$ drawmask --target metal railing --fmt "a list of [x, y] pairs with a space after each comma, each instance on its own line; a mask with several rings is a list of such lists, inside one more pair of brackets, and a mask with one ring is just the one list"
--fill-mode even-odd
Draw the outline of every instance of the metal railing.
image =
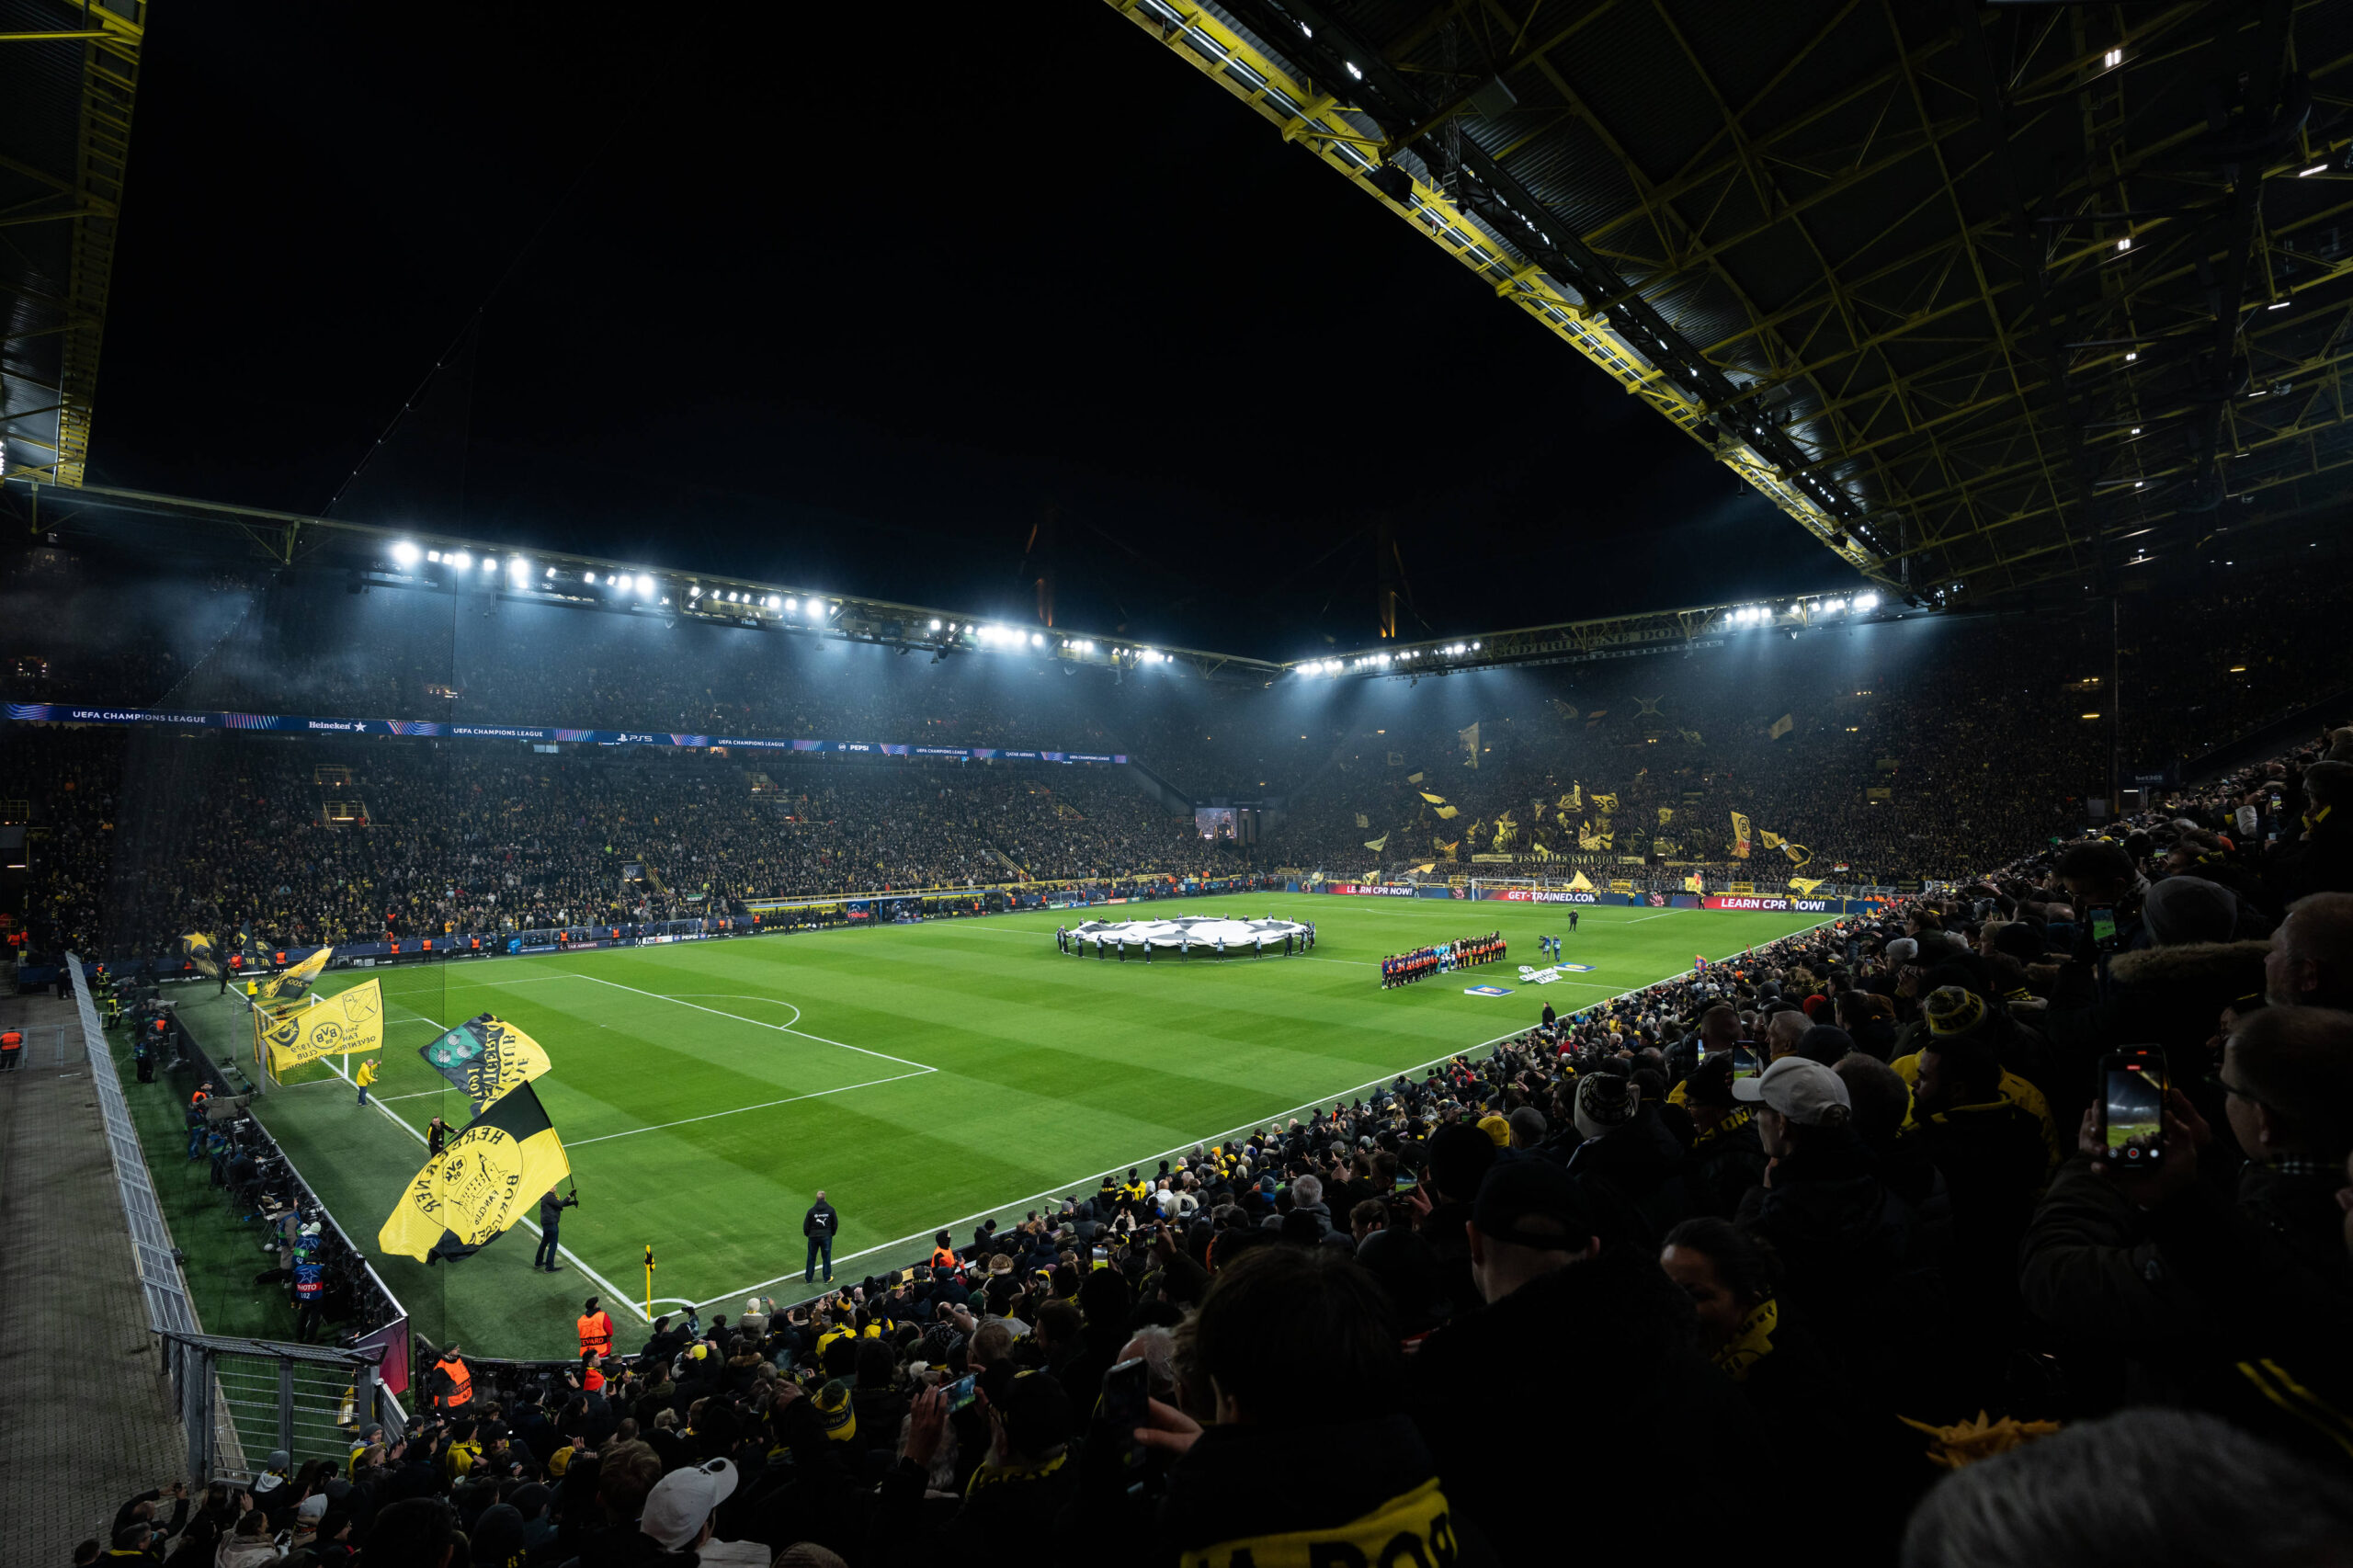
[[165, 1358], [187, 1439], [188, 1475], [199, 1486], [217, 1478], [249, 1480], [264, 1468], [272, 1450], [285, 1450], [293, 1467], [318, 1457], [344, 1462], [359, 1429], [379, 1422], [395, 1437], [404, 1425], [403, 1411], [380, 1381], [381, 1346], [351, 1350], [168, 1332], [163, 1336]]
[[72, 976], [86, 1059], [95, 1089], [152, 1330], [160, 1335], [198, 1333], [199, 1325], [151, 1177], [78, 955], [69, 953], [65, 959]]

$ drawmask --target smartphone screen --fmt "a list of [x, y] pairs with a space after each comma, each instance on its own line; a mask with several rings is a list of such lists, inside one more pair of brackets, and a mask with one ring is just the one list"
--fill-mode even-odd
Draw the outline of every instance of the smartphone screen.
[[2152, 1052], [2114, 1052], [2103, 1060], [2104, 1142], [2109, 1160], [2132, 1168], [2152, 1168], [2162, 1162], [2164, 1101], [2165, 1087], [2162, 1058]]
[[970, 1374], [947, 1385], [949, 1413], [961, 1411], [972, 1405], [975, 1401], [977, 1374]]
[[1135, 1428], [1146, 1425], [1148, 1418], [1149, 1380], [1147, 1364], [1141, 1358], [1132, 1358], [1117, 1364], [1104, 1373], [1099, 1408], [1104, 1428], [1114, 1437], [1123, 1469], [1139, 1468], [1144, 1461], [1144, 1452], [1131, 1436]]
[[2116, 943], [2117, 928], [2114, 909], [2110, 906], [2094, 906], [2087, 912], [2091, 935], [2096, 944], [2103, 948], [2112, 947]]
[[1733, 1076], [1735, 1080], [1756, 1077], [1764, 1069], [1752, 1042], [1742, 1042], [1732, 1051]]

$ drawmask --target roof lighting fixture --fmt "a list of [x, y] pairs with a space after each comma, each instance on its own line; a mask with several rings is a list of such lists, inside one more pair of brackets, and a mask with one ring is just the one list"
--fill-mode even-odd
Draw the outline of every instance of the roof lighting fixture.
[[2118, 239], [2115, 249], [2119, 252], [2128, 251], [2131, 248], [2132, 241], [2130, 235]]
[[2123, 58], [2123, 51], [2120, 48], [2114, 48], [2107, 51], [2104, 56], [2104, 68], [2111, 69], [2120, 66]]
[[2128, 350], [2124, 356], [2124, 360], [2129, 363], [2136, 361], [2138, 358], [2138, 350]]
[[934, 617], [929, 622], [929, 631], [938, 631], [941, 630], [942, 624], [939, 619]]
[[582, 577], [583, 584], [593, 585], [597, 583], [597, 575], [592, 572], [584, 572]]
[[553, 580], [556, 575], [556, 569], [551, 566], [544, 570], [543, 577], [547, 580]]
[[828, 608], [825, 613], [829, 618], [839, 614], [843, 607], [836, 603]]
[[2268, 302], [2266, 309], [2275, 311], [2288, 308], [2291, 301], [2290, 298], [2284, 297]]
[[438, 563], [442, 561], [441, 552], [438, 550], [427, 551], [426, 558], [429, 562]]
[[778, 596], [770, 595], [767, 600], [767, 608], [773, 609], [779, 608], [781, 601]]
[[788, 613], [797, 612], [799, 608], [799, 602], [797, 598], [792, 597], [789, 597], [785, 599], [784, 608]]
[[510, 558], [507, 563], [507, 571], [519, 587], [527, 583], [530, 563], [528, 559], [519, 556]]
[[2130, 435], [2136, 437], [2143, 433], [2141, 426], [2134, 426], [2130, 429]]
[[445, 557], [445, 562], [460, 570], [470, 569], [472, 563], [472, 558], [468, 552], [460, 551]]
[[1344, 62], [1345, 67], [1352, 80], [1363, 81], [1363, 72], [1352, 62]]
[[1856, 596], [1852, 602], [1852, 608], [1858, 611], [1865, 611], [1876, 607], [1878, 597], [1875, 593], [1866, 593]]
[[2324, 162], [2298, 171], [2297, 177], [2305, 177], [2327, 172], [2329, 165]]
[[1030, 640], [1033, 647], [1043, 647], [1045, 641], [1042, 633], [1033, 632]]
[[689, 585], [688, 597], [690, 600], [700, 598], [702, 591], [698, 585]]
[[403, 566], [415, 565], [420, 558], [419, 548], [412, 542], [404, 540], [396, 543], [392, 546], [391, 553], [394, 562]]

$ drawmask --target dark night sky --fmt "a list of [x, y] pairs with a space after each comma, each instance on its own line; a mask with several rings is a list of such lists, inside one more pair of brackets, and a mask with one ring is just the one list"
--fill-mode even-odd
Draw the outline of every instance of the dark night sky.
[[1008, 31], [964, 23], [820, 39], [730, 13], [723, 25], [655, 26], [642, 7], [368, 5], [304, 13], [232, 0], [153, 15], [95, 425], [93, 481], [318, 512], [453, 339], [461, 347], [335, 515], [992, 612], [1017, 612], [1023, 539], [1047, 506], [1061, 517], [1061, 622], [1282, 658], [1363, 643], [1373, 632], [1370, 522], [1392, 517], [1421, 619], [1441, 634], [1850, 582], [1829, 554], [1586, 362], [1106, 6], [1064, 3]]

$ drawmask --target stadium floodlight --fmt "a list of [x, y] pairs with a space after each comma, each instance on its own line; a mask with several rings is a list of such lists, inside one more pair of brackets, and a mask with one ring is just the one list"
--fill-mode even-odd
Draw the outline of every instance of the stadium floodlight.
[[426, 561], [437, 563], [442, 561], [441, 553], [438, 549], [426, 551]]
[[1479, 651], [1482, 645], [1480, 642], [1474, 642], [1471, 644], [1471, 650], [1474, 652]]
[[543, 576], [545, 580], [553, 580], [557, 574], [556, 569], [551, 565], [544, 570]]
[[826, 613], [828, 617], [836, 616], [840, 613], [843, 607], [836, 603], [828, 608]]
[[654, 581], [651, 575], [642, 574], [637, 576], [635, 585], [639, 597], [652, 597], [654, 592]]
[[1045, 641], [1042, 633], [1033, 632], [1031, 636], [1031, 643], [1033, 647], [1043, 647]]
[[942, 621], [937, 618], [932, 618], [929, 622], [929, 631], [938, 631], [942, 629]]
[[701, 596], [702, 591], [699, 585], [690, 585], [688, 591], [689, 599], [699, 599]]
[[470, 553], [460, 551], [445, 557], [446, 562], [460, 570], [469, 569], [472, 563]]
[[1879, 597], [1874, 593], [1866, 593], [1856, 596], [1852, 602], [1852, 608], [1858, 611], [1865, 611], [1875, 608]]
[[799, 611], [799, 602], [796, 597], [789, 597], [784, 600], [784, 608], [788, 613]]
[[390, 553], [396, 563], [404, 567], [415, 564], [420, 559], [420, 548], [411, 541], [404, 540], [394, 543]]
[[775, 609], [780, 608], [780, 599], [779, 596], [771, 595], [767, 598], [767, 608]]
[[499, 563], [497, 559], [494, 556], [485, 556], [481, 562], [482, 568], [485, 573], [495, 573]]
[[520, 556], [510, 558], [507, 563], [508, 573], [518, 587], [526, 585], [530, 565], [529, 560]]
[[1822, 608], [1824, 612], [1835, 613], [1842, 610], [1845, 607], [1845, 601], [1841, 598], [1835, 597], [1824, 602]]
[[597, 575], [592, 572], [583, 572], [582, 580], [585, 585], [594, 585], [597, 581]]

